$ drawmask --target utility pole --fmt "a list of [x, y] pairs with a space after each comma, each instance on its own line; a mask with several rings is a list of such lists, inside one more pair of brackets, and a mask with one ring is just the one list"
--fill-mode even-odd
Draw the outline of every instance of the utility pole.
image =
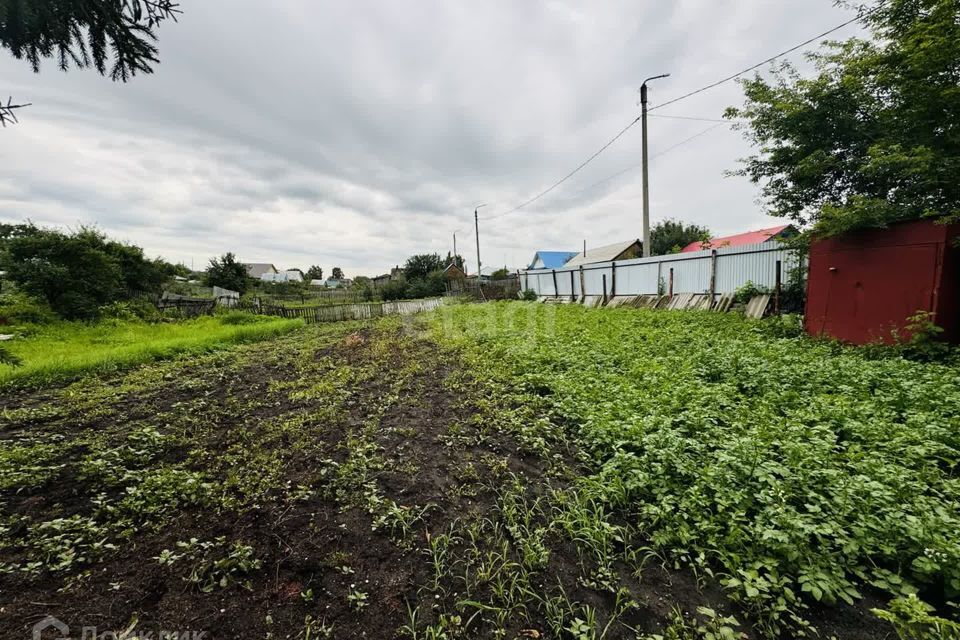
[[647, 78], [640, 87], [642, 114], [642, 173], [643, 207], [642, 235], [643, 245], [643, 257], [650, 257], [649, 199], [648, 154], [648, 137], [647, 114], [648, 109], [647, 86], [648, 81], [669, 77], [669, 73]]
[[[456, 232], [454, 232], [453, 235], [453, 264], [456, 265], [457, 263], [457, 255], [456, 236]], [[459, 265], [457, 265], [458, 267], [459, 269]]]
[[477, 271], [478, 283], [480, 278], [481, 272], [480, 249], [479, 238], [478, 215], [478, 209], [488, 205], [484, 204], [480, 204], [475, 209], [475, 232], [476, 240], [477, 262]]

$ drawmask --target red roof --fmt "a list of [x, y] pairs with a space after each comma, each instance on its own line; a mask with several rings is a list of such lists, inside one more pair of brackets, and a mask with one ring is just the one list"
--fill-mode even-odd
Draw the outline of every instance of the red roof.
[[717, 238], [711, 238], [710, 243], [704, 243], [699, 241], [693, 242], [682, 249], [681, 252], [693, 252], [708, 249], [715, 249], [763, 243], [780, 234], [792, 225], [782, 225], [774, 227], [748, 232], [730, 236]]

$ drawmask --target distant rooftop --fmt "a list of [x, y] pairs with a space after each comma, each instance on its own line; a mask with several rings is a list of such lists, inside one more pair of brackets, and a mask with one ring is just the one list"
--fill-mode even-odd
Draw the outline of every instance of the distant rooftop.
[[577, 251], [537, 251], [528, 268], [533, 269], [538, 268], [553, 269], [561, 267], [571, 258], [577, 255]]
[[692, 252], [710, 249], [717, 249], [763, 243], [782, 236], [787, 232], [795, 231], [791, 225], [781, 225], [779, 226], [723, 237], [711, 238], [709, 242], [693, 242], [684, 247], [681, 252]]
[[[638, 239], [633, 239], [613, 244], [588, 249], [585, 253], [578, 253], [563, 265], [566, 268], [602, 262], [607, 262], [619, 259], [626, 259], [640, 256], [641, 243]], [[638, 255], [628, 255], [635, 252]], [[634, 248], [637, 250], [629, 251]]]

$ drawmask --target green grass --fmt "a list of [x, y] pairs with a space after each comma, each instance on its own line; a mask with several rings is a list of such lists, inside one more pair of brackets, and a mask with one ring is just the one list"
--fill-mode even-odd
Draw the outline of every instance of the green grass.
[[183, 322], [155, 324], [109, 320], [94, 324], [76, 323], [59, 323], [45, 326], [24, 338], [4, 343], [10, 353], [21, 361], [20, 367], [0, 363], [0, 388], [11, 386], [34, 386], [65, 380], [86, 373], [108, 371], [168, 357], [185, 352], [200, 352], [236, 343], [257, 341], [283, 334], [302, 326], [302, 321], [251, 317], [255, 321], [244, 323], [230, 322], [230, 315], [222, 318], [206, 317]]

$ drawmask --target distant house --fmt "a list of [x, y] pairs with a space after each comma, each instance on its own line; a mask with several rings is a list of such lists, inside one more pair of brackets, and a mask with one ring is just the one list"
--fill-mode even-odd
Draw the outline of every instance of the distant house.
[[275, 273], [264, 272], [260, 277], [260, 280], [266, 282], [280, 283], [295, 282], [302, 282], [302, 274], [296, 270]]
[[642, 244], [639, 239], [636, 239], [590, 249], [583, 253], [578, 253], [563, 264], [564, 268], [578, 267], [583, 265], [642, 257]]
[[446, 280], [461, 280], [467, 277], [463, 270], [453, 263], [450, 263], [443, 271], [443, 275]]
[[312, 287], [325, 287], [326, 285], [326, 280], [322, 279], [311, 279], [309, 285]]
[[383, 274], [371, 278], [371, 283], [374, 288], [384, 287], [388, 282], [397, 280], [404, 276], [404, 271], [398, 265], [391, 269], [390, 274]]
[[332, 278], [328, 278], [325, 282], [325, 287], [334, 289], [343, 288], [347, 288], [354, 282], [350, 279], [345, 278], [341, 279]]
[[247, 270], [250, 277], [260, 280], [264, 274], [277, 274], [278, 271], [274, 265], [269, 263], [242, 263]]
[[781, 225], [779, 226], [723, 237], [712, 238], [707, 242], [693, 242], [684, 247], [680, 252], [693, 252], [710, 249], [716, 249], [766, 243], [781, 240], [795, 235], [798, 231], [791, 225]]
[[[516, 274], [516, 270], [503, 266], [483, 266], [480, 271], [480, 281], [486, 281], [491, 280], [494, 273], [505, 270], [507, 271], [508, 277]], [[466, 277], [472, 278], [476, 278], [476, 274], [474, 274]]]
[[567, 261], [576, 256], [578, 252], [574, 251], [537, 251], [527, 269], [555, 269], [564, 266]]

